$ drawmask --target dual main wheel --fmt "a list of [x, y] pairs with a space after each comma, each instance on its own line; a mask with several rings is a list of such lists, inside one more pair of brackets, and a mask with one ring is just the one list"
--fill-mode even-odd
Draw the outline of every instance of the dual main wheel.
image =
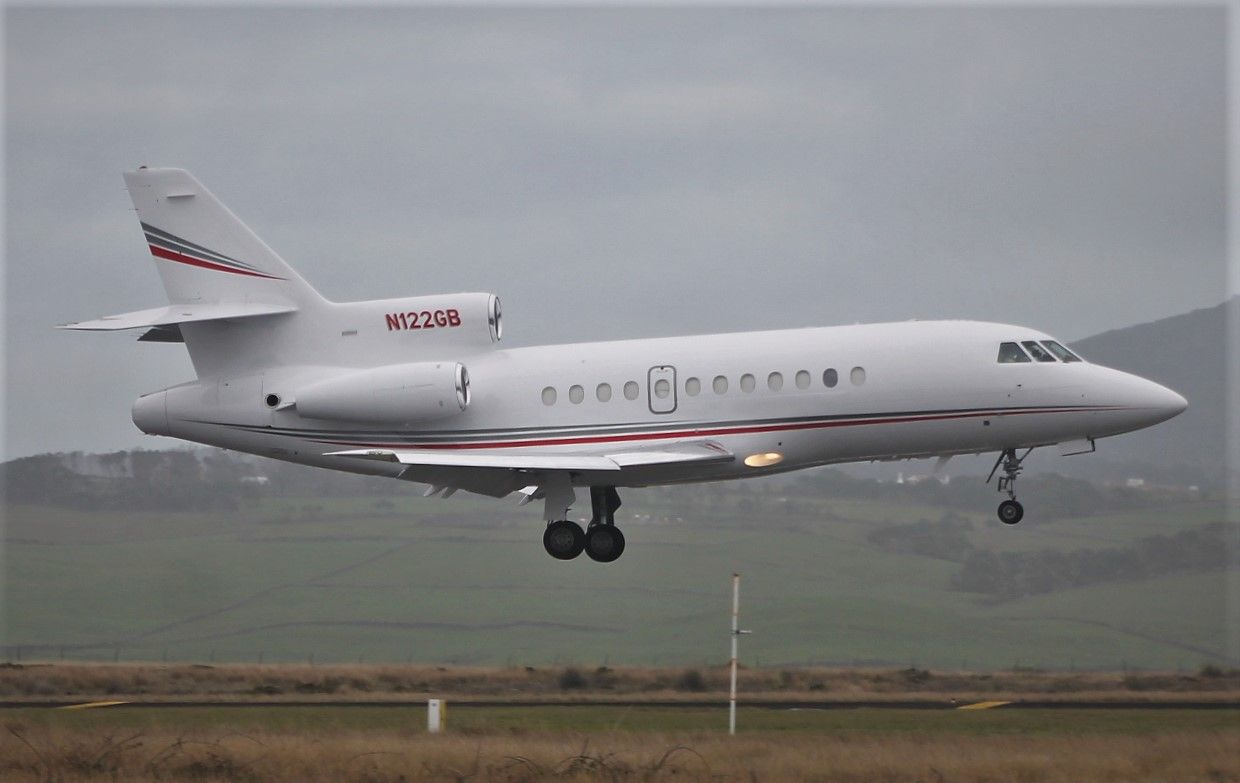
[[544, 546], [548, 554], [557, 559], [564, 560], [572, 560], [584, 552], [593, 560], [600, 562], [612, 562], [620, 557], [625, 547], [625, 539], [619, 528], [609, 524], [592, 525], [586, 532], [575, 522], [565, 520], [552, 523], [547, 526], [543, 539]]

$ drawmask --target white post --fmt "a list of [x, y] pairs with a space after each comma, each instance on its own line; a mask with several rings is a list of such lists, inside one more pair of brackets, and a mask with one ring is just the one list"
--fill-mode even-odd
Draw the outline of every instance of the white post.
[[427, 715], [427, 729], [428, 733], [440, 733], [442, 724], [442, 707], [441, 700], [437, 699], [429, 699], [427, 704], [428, 708]]
[[735, 735], [736, 723], [737, 668], [739, 627], [739, 591], [740, 575], [736, 573], [732, 574], [733, 595], [731, 621], [730, 692], [729, 715], [729, 735]]

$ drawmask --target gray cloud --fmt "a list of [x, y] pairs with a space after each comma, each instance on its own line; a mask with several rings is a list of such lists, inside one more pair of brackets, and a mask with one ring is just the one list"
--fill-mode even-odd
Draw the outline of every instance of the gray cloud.
[[1216, 303], [1225, 295], [1225, 16], [1222, 7], [1084, 9], [666, 9], [106, 10], [8, 9], [6, 32], [7, 235], [6, 239], [7, 453], [112, 448], [144, 442], [127, 418], [133, 396], [192, 376], [180, 347], [135, 345], [131, 337], [53, 333], [50, 324], [160, 304], [164, 300], [118, 174], [141, 163], [187, 166], [330, 298], [349, 299], [461, 290], [493, 290], [505, 298], [509, 340], [516, 344], [910, 318], [969, 317], [1022, 322], [1071, 338]]

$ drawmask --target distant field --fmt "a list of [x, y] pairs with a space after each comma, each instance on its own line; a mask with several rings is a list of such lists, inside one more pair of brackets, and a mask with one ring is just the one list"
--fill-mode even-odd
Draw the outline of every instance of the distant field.
[[1043, 712], [807, 711], [740, 709], [738, 738], [726, 737], [725, 710], [544, 707], [540, 708], [449, 708], [445, 735], [426, 735], [424, 710], [381, 708], [269, 708], [265, 709], [183, 708], [144, 711], [120, 708], [73, 712], [29, 709], [0, 711], [6, 730], [0, 733], [0, 777], [6, 780], [148, 780], [295, 781], [394, 780], [417, 781], [488, 780], [650, 781], [655, 780], [730, 781], [1012, 780], [1074, 782], [1134, 780], [1219, 781], [1240, 780], [1240, 711], [1133, 713], [1118, 711]]
[[[448, 667], [393, 664], [310, 665], [304, 664], [6, 664], [0, 665], [0, 702], [76, 703], [120, 700], [151, 703], [236, 702], [275, 704], [282, 702], [411, 702], [432, 698], [465, 701], [546, 703], [623, 701], [628, 703], [673, 702], [724, 702], [729, 686], [729, 667], [693, 668], [597, 667]], [[938, 672], [919, 669], [834, 669], [811, 667], [742, 669], [737, 688], [744, 702], [930, 702], [941, 704], [983, 701], [1065, 702], [1240, 703], [1240, 669], [1224, 670], [1211, 666], [1194, 673], [1149, 672], [1139, 673], [1008, 671], [989, 673]]]
[[[627, 493], [622, 515], [630, 549], [615, 565], [551, 561], [541, 549], [539, 512], [507, 502], [458, 496], [446, 501], [406, 497], [374, 499], [266, 499], [243, 512], [218, 514], [87, 512], [31, 507], [9, 508], [5, 519], [3, 651], [9, 660], [137, 660], [341, 663], [383, 661], [515, 666], [634, 664], [703, 667], [726, 658], [730, 572], [743, 573], [742, 624], [756, 631], [742, 642], [742, 662], [763, 667], [826, 664], [980, 670], [1016, 667], [1195, 670], [1204, 664], [1236, 666], [1238, 624], [1228, 623], [1226, 596], [1240, 584], [1240, 573], [1218, 570], [1093, 585], [1002, 602], [949, 587], [958, 562], [879, 548], [867, 536], [879, 527], [944, 517], [947, 510], [885, 501], [754, 498], [713, 486], [710, 510], [687, 520], [660, 520], [660, 491]], [[1029, 521], [1008, 529], [991, 519], [991, 508], [954, 516], [972, 523], [971, 542], [997, 552], [1117, 546], [1222, 520], [1222, 507], [1198, 504], [1066, 521]]]
[[[272, 664], [9, 664], [0, 665], [0, 702], [80, 702], [108, 700], [158, 702], [407, 701], [438, 697], [456, 701], [470, 700], [557, 703], [572, 701], [723, 701], [728, 690], [728, 668], [554, 667], [445, 667], [363, 664], [342, 665]], [[1106, 702], [1240, 702], [1240, 671], [1208, 667], [1197, 673], [1081, 673], [1022, 671], [987, 673], [936, 672], [918, 669], [890, 670], [858, 670], [801, 667], [742, 670], [737, 690], [745, 700], [818, 702], [921, 701], [970, 703], [984, 700]]]

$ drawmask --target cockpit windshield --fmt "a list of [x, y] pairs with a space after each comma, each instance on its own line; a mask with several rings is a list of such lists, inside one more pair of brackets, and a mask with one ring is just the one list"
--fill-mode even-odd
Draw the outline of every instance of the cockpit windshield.
[[999, 363], [1027, 363], [1031, 361], [1029, 357], [1020, 347], [1016, 342], [1002, 342], [999, 349], [998, 360]]
[[1045, 348], [1035, 341], [1029, 340], [1021, 343], [1033, 358], [1040, 362], [1056, 362], [1055, 357]]
[[999, 347], [997, 363], [1029, 363], [1035, 360], [1040, 363], [1056, 363], [1060, 361], [1067, 363], [1085, 361], [1058, 342], [1051, 340], [1024, 340], [1020, 341], [1002, 342]]
[[1057, 342], [1050, 340], [1045, 340], [1041, 342], [1047, 349], [1063, 362], [1080, 362], [1082, 359]]

